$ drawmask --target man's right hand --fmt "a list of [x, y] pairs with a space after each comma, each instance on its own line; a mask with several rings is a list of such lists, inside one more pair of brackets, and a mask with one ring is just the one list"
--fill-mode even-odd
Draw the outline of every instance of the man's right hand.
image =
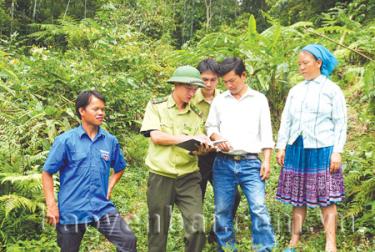
[[57, 223], [59, 223], [59, 211], [58, 207], [56, 203], [54, 203], [52, 204], [47, 206], [47, 213], [46, 211], [47, 223], [48, 223], [52, 225], [56, 226]]
[[214, 146], [210, 145], [210, 140], [207, 136], [203, 135], [196, 135], [198, 136], [194, 136], [194, 140], [195, 139], [201, 142], [201, 144], [199, 145], [197, 150], [190, 153], [193, 155], [198, 155], [198, 156], [207, 154], [207, 153], [216, 151], [216, 149]]
[[[224, 141], [222, 142], [215, 145], [215, 146], [219, 151], [224, 152], [229, 152], [232, 148], [232, 147], [228, 141]], [[225, 140], [227, 139], [225, 139], [218, 134], [217, 133], [213, 133], [210, 137], [212, 141]]]
[[285, 154], [285, 150], [283, 149], [279, 149], [276, 155], [277, 163], [281, 166], [283, 167], [284, 165]]
[[219, 144], [215, 145], [220, 151], [225, 152], [229, 152], [232, 148], [233, 147], [229, 144], [230, 143], [226, 141], [224, 142], [223, 142]]

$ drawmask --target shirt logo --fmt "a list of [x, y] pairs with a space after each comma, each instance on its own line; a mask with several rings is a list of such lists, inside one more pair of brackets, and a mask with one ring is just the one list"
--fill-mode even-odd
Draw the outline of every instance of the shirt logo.
[[105, 160], [105, 161], [109, 161], [110, 157], [109, 152], [104, 150], [100, 150], [101, 154], [101, 158]]

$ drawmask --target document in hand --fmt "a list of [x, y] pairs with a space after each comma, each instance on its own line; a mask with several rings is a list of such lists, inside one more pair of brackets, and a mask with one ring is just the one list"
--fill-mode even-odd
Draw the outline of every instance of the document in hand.
[[[180, 143], [175, 145], [181, 148], [183, 148], [189, 151], [197, 151], [199, 147], [203, 142], [200, 141], [196, 139], [193, 138], [186, 141]], [[208, 144], [211, 145], [213, 147], [218, 144], [225, 142], [227, 141], [225, 140], [216, 140], [218, 141], [213, 141]]]
[[182, 142], [178, 144], [175, 145], [179, 147], [180, 147], [192, 152], [192, 151], [196, 151], [199, 147], [202, 142], [196, 139], [192, 138], [193, 139], [190, 139], [186, 141]]

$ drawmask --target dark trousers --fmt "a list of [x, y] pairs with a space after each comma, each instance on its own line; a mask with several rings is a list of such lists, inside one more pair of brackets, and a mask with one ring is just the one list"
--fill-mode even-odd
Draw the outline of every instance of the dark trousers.
[[[213, 187], [213, 174], [212, 170], [213, 164], [217, 154], [214, 152], [211, 153], [207, 153], [209, 154], [203, 156], [199, 156], [198, 161], [198, 166], [199, 166], [202, 179], [200, 184], [202, 192], [202, 203], [204, 200], [204, 198], [206, 191], [208, 181]], [[234, 204], [233, 213], [233, 217], [235, 217], [241, 198], [240, 192], [239, 192], [238, 188], [236, 188]], [[210, 236], [214, 236], [214, 232], [212, 228], [210, 231]], [[213, 237], [209, 237], [209, 242], [212, 241]]]
[[80, 244], [85, 232], [88, 225], [95, 227], [99, 231], [111, 242], [116, 246], [118, 252], [136, 252], [136, 238], [130, 228], [122, 218], [119, 213], [112, 213], [104, 216], [98, 221], [88, 223], [84, 224], [59, 224], [56, 226], [57, 234], [57, 242], [62, 252], [78, 252], [79, 250]]
[[185, 234], [185, 252], [198, 252], [202, 251], [205, 242], [204, 225], [204, 218], [202, 212], [201, 190], [199, 185], [201, 178], [199, 172], [195, 172], [175, 179], [163, 176], [153, 173], [149, 173], [147, 196], [149, 215], [148, 252], [165, 252], [166, 250], [168, 232], [173, 208], [175, 203], [182, 214]]

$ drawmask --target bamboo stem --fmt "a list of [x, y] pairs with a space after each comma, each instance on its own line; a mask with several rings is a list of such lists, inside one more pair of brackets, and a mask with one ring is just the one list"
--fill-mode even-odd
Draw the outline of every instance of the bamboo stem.
[[84, 3], [84, 17], [86, 20], [87, 15], [86, 17], [87, 11], [87, 0], [85, 0]]
[[63, 18], [64, 19], [68, 11], [70, 3], [70, 0], [68, 0], [68, 1], [65, 12]]
[[367, 59], [371, 61], [374, 61], [374, 59], [354, 49], [348, 47], [343, 44], [332, 39], [323, 34], [316, 32], [312, 29], [310, 27], [307, 31], [314, 34], [326, 39], [332, 42], [349, 50]]

